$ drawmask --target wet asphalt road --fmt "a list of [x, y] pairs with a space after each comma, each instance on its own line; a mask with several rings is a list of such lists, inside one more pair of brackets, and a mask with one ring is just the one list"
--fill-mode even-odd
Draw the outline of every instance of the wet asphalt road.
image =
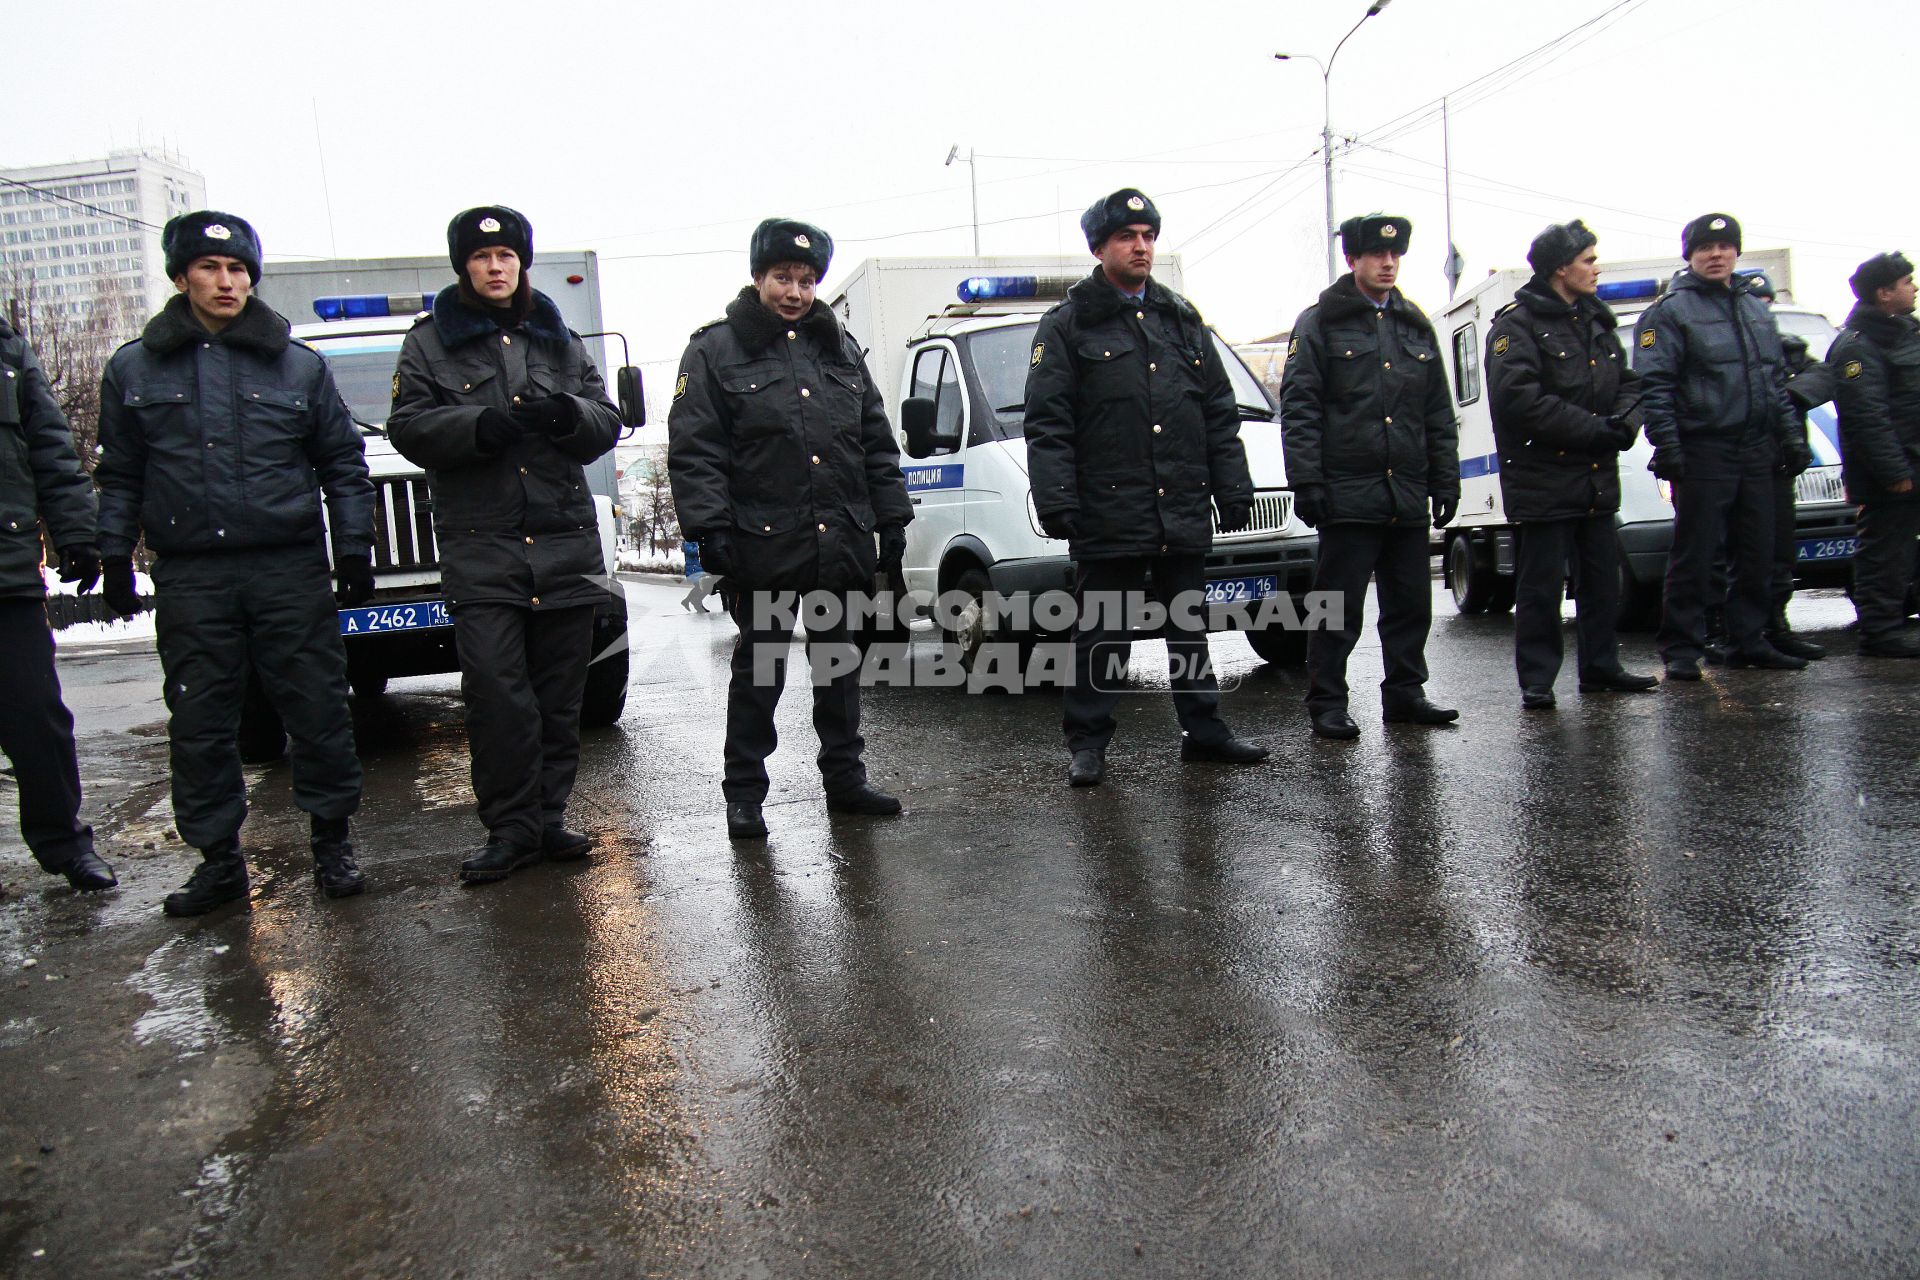
[[[117, 894], [77, 899], [31, 868], [6, 803], [0, 838], [0, 1272], [10, 1276], [1904, 1276], [1920, 1272], [1916, 993], [1920, 993], [1920, 668], [1853, 658], [1850, 634], [1820, 631], [1837, 655], [1804, 674], [1730, 672], [1649, 696], [1579, 696], [1565, 674], [1557, 713], [1519, 711], [1506, 620], [1435, 613], [1432, 693], [1466, 709], [1457, 729], [1384, 728], [1370, 712], [1379, 655], [1370, 635], [1355, 658], [1357, 744], [1320, 743], [1305, 734], [1300, 673], [1260, 667], [1238, 637], [1215, 639], [1232, 722], [1276, 751], [1253, 770], [1179, 765], [1168, 698], [1127, 699], [1106, 787], [1065, 790], [1056, 699], [893, 689], [867, 695], [868, 762], [909, 807], [897, 821], [830, 817], [822, 806], [802, 690], [784, 700], [766, 846], [729, 847], [718, 792], [727, 621], [680, 614], [677, 588], [635, 583], [635, 684], [621, 725], [589, 736], [573, 813], [599, 844], [588, 865], [542, 865], [483, 890], [454, 883], [462, 848], [476, 840], [454, 679], [415, 679], [356, 709], [371, 782], [356, 828], [371, 892], [334, 903], [314, 894], [283, 766], [252, 771], [252, 909], [173, 923], [158, 908], [194, 861], [169, 835], [157, 666], [149, 652], [75, 651], [61, 666], [82, 727], [89, 810], [124, 881]], [[1838, 628], [1846, 605], [1830, 595], [1795, 602], [1801, 629]], [[1163, 649], [1140, 649], [1142, 690], [1165, 678]], [[1647, 637], [1630, 638], [1628, 664], [1651, 667]]]

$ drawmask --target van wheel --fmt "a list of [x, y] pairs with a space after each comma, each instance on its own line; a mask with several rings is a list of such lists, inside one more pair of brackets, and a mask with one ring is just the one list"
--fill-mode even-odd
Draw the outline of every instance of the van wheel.
[[1643, 631], [1655, 629], [1659, 625], [1662, 607], [1663, 583], [1659, 580], [1643, 584], [1636, 580], [1623, 552], [1619, 563], [1620, 585], [1616, 627], [1622, 631]]
[[1298, 666], [1305, 663], [1309, 635], [1308, 631], [1275, 625], [1257, 630], [1249, 630], [1242, 633], [1255, 654], [1264, 661], [1275, 665]]
[[[1494, 602], [1497, 577], [1482, 550], [1463, 532], [1450, 538], [1446, 554], [1446, 580], [1457, 610], [1463, 614], [1475, 614], [1486, 611]], [[1511, 605], [1511, 585], [1507, 604]]]
[[616, 628], [595, 626], [593, 654], [599, 658], [589, 666], [581, 710], [582, 728], [597, 728], [611, 725], [619, 720], [624, 711], [629, 683], [629, 653], [623, 644], [612, 652], [607, 652], [609, 646], [625, 638], [626, 630], [623, 624]]
[[[966, 605], [952, 627], [946, 626], [946, 618], [941, 620], [944, 644], [949, 655], [955, 657], [969, 674], [986, 666], [988, 646], [1013, 645], [1020, 668], [1024, 673], [1040, 637], [1030, 632], [1002, 632], [991, 627], [984, 603], [984, 596], [990, 589], [990, 581], [983, 569], [969, 568], [959, 575], [951, 589], [966, 596]], [[989, 685], [987, 691], [1005, 691], [998, 686]]]

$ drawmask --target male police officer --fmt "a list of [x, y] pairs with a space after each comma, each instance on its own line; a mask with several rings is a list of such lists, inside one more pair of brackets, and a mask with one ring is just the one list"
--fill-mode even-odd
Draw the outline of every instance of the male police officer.
[[1777, 650], [1767, 639], [1776, 475], [1796, 430], [1805, 431], [1787, 396], [1781, 342], [1769, 308], [1733, 273], [1742, 242], [1739, 224], [1731, 215], [1711, 212], [1688, 223], [1681, 239], [1687, 266], [1642, 317], [1638, 327], [1636, 369], [1643, 381], [1642, 416], [1655, 451], [1649, 468], [1672, 485], [1675, 519], [1659, 642], [1669, 680], [1698, 681], [1714, 563], [1724, 544], [1732, 562], [1726, 609], [1730, 666], [1798, 670], [1807, 660]]
[[[762, 809], [769, 782], [764, 762], [776, 745], [774, 718], [792, 639], [791, 605], [798, 593], [811, 593], [807, 641], [810, 663], [850, 657], [849, 593], [873, 586], [877, 568], [898, 571], [913, 511], [880, 395], [857, 344], [814, 292], [832, 259], [828, 233], [808, 223], [771, 217], [758, 225], [750, 241], [751, 282], [727, 305], [724, 318], [695, 331], [681, 361], [669, 422], [669, 471], [680, 524], [697, 542], [705, 569], [726, 578], [739, 633], [731, 665], [723, 790], [730, 838], [749, 839], [767, 835]], [[882, 816], [899, 814], [901, 803], [868, 783], [859, 728], [859, 670], [857, 662], [813, 674], [813, 715], [827, 806], [832, 811]]]
[[1125, 630], [1136, 620], [1113, 613], [1127, 592], [1142, 603], [1149, 584], [1168, 610], [1168, 648], [1183, 760], [1249, 765], [1267, 758], [1267, 749], [1235, 738], [1219, 714], [1219, 689], [1210, 662], [1204, 615], [1204, 558], [1212, 543], [1211, 506], [1218, 508], [1219, 528], [1228, 533], [1249, 525], [1253, 495], [1234, 394], [1208, 329], [1191, 303], [1150, 277], [1162, 217], [1144, 194], [1126, 187], [1093, 204], [1081, 217], [1081, 227], [1098, 264], [1038, 325], [1025, 394], [1025, 424], [1032, 496], [1044, 532], [1069, 542], [1077, 570], [1073, 684], [1065, 691], [1065, 733], [1071, 786], [1099, 784], [1130, 647]]
[[1366, 582], [1375, 579], [1385, 676], [1381, 688], [1385, 721], [1443, 725], [1459, 718], [1457, 710], [1435, 706], [1423, 693], [1428, 674], [1423, 651], [1431, 620], [1428, 526], [1445, 527], [1458, 506], [1457, 426], [1434, 332], [1427, 318], [1394, 286], [1412, 225], [1407, 218], [1376, 213], [1347, 219], [1339, 229], [1349, 270], [1298, 318], [1292, 332], [1282, 385], [1282, 421], [1286, 466], [1301, 519], [1321, 530], [1315, 590], [1340, 592], [1344, 610], [1339, 627], [1315, 632], [1308, 643], [1309, 709], [1314, 734], [1335, 739], [1357, 738], [1359, 729], [1348, 713], [1347, 660], [1359, 636]]
[[0, 449], [0, 744], [18, 779], [21, 834], [42, 868], [83, 891], [110, 888], [117, 883], [113, 870], [95, 853], [91, 828], [79, 820], [81, 789], [71, 715], [63, 703], [44, 605], [43, 549], [39, 525], [43, 520], [61, 559], [60, 578], [86, 592], [100, 574], [94, 493], [76, 455], [71, 430], [28, 343], [0, 320], [0, 437], [17, 436], [18, 447]]
[[1827, 363], [1836, 373], [1836, 397], [1843, 450], [1843, 477], [1850, 499], [1860, 506], [1858, 543], [1853, 562], [1854, 596], [1859, 617], [1861, 655], [1899, 658], [1920, 657], [1920, 637], [1904, 629], [1910, 591], [1915, 581], [1915, 548], [1920, 536], [1920, 495], [1914, 488], [1920, 472], [1920, 324], [1914, 320], [1916, 289], [1913, 264], [1900, 253], [1884, 253], [1862, 263], [1849, 281], [1858, 301], [1828, 352]]
[[1535, 275], [1496, 316], [1488, 336], [1488, 388], [1505, 511], [1519, 526], [1514, 625], [1517, 669], [1524, 708], [1545, 709], [1555, 706], [1553, 684], [1562, 662], [1561, 598], [1571, 561], [1576, 592], [1580, 690], [1625, 692], [1652, 689], [1656, 678], [1627, 674], [1619, 664], [1615, 628], [1619, 589], [1619, 557], [1615, 519], [1620, 499], [1617, 454], [1638, 436], [1636, 379], [1624, 358], [1611, 309], [1598, 299], [1597, 236], [1577, 220], [1541, 231], [1527, 253]]
[[496, 881], [539, 859], [579, 860], [590, 852], [591, 839], [564, 826], [564, 812], [577, 774], [581, 710], [591, 656], [594, 607], [607, 589], [592, 579], [605, 572], [592, 497], [582, 467], [612, 449], [621, 425], [597, 368], [550, 298], [532, 288], [527, 272], [533, 257], [530, 223], [514, 209], [489, 204], [459, 212], [447, 226], [449, 258], [458, 280], [440, 291], [403, 343], [387, 430], [401, 454], [429, 470], [435, 500], [434, 525], [462, 671], [474, 794], [488, 839], [462, 863], [460, 878], [471, 885]]
[[322, 357], [290, 339], [288, 322], [250, 294], [261, 273], [261, 246], [252, 226], [231, 214], [200, 210], [171, 219], [161, 234], [166, 267], [180, 293], [108, 362], [100, 395], [100, 528], [107, 600], [123, 615], [138, 610], [130, 555], [143, 530], [154, 554], [158, 640], [169, 710], [174, 817], [182, 839], [202, 850], [203, 863], [164, 905], [170, 915], [195, 915], [246, 895], [249, 879], [237, 837], [247, 809], [236, 736], [248, 670], [256, 670], [289, 735], [294, 802], [310, 814], [316, 883], [329, 898], [359, 893], [365, 885], [349, 844], [349, 818], [359, 804], [362, 774], [354, 751], [344, 656], [328, 573], [326, 539], [330, 534], [340, 603], [354, 605], [371, 595], [372, 489], [359, 436]]

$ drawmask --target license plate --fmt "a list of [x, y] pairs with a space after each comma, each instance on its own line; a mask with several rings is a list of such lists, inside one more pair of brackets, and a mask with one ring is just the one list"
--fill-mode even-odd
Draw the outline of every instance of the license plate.
[[1205, 603], [1209, 605], [1251, 601], [1269, 598], [1278, 593], [1277, 577], [1271, 576], [1262, 576], [1208, 581], [1205, 585]]
[[1857, 537], [1845, 537], [1821, 539], [1803, 539], [1798, 541], [1797, 560], [1801, 562], [1839, 560], [1854, 557], [1857, 545]]
[[452, 626], [452, 620], [444, 602], [440, 600], [338, 610], [341, 635], [359, 635]]

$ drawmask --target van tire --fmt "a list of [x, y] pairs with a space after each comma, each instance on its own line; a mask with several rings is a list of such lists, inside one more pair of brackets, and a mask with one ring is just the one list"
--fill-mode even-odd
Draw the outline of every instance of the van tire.
[[1645, 631], [1657, 628], [1661, 620], [1663, 601], [1663, 582], [1659, 579], [1645, 583], [1639, 582], [1634, 576], [1623, 551], [1619, 559], [1620, 586], [1615, 628], [1620, 631]]
[[[1494, 605], [1497, 577], [1485, 548], [1480, 546], [1466, 533], [1455, 533], [1448, 541], [1445, 559], [1446, 581], [1458, 612], [1465, 614], [1478, 614]], [[1512, 604], [1512, 587], [1509, 579], [1508, 606]]]
[[1256, 656], [1268, 663], [1285, 666], [1302, 666], [1305, 662], [1310, 632], [1300, 629], [1291, 629], [1275, 625], [1257, 630], [1249, 630], [1242, 632]]
[[581, 728], [601, 728], [617, 723], [624, 711], [629, 683], [629, 654], [624, 645], [611, 652], [606, 652], [610, 645], [626, 637], [625, 625], [616, 628], [596, 625], [594, 629], [593, 655], [606, 654], [589, 665], [581, 707]]
[[[968, 597], [972, 609], [958, 629], [947, 629], [942, 618], [942, 635], [946, 650], [970, 675], [975, 671], [986, 645], [1011, 643], [1017, 646], [1017, 658], [1021, 671], [1026, 671], [1035, 650], [1043, 637], [1031, 631], [1013, 632], [995, 632], [988, 628], [982, 602], [991, 585], [986, 572], [975, 566], [962, 571], [950, 588]], [[1007, 692], [1003, 686], [987, 685], [987, 692]]]

